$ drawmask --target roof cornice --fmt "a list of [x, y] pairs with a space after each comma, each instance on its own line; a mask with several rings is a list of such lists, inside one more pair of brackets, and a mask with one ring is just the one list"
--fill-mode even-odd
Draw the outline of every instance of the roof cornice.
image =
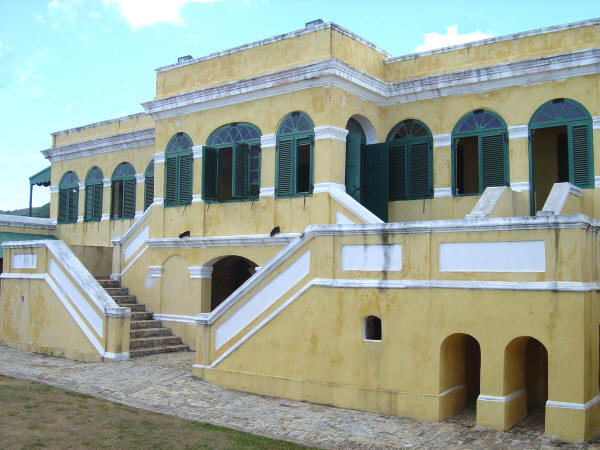
[[600, 47], [573, 52], [494, 65], [396, 82], [386, 82], [333, 58], [243, 80], [175, 95], [142, 103], [144, 110], [156, 120], [283, 94], [316, 87], [336, 87], [382, 106], [386, 106], [452, 95], [461, 95], [483, 92], [510, 86], [525, 85], [600, 73]]
[[97, 139], [56, 147], [40, 151], [44, 156], [52, 162], [60, 161], [80, 157], [145, 146], [154, 145], [155, 139], [155, 128], [148, 128], [150, 129], [141, 130]]

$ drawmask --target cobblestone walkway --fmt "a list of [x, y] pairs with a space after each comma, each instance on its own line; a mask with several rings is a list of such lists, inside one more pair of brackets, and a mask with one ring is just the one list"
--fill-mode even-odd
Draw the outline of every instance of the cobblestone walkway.
[[380, 415], [244, 393], [223, 388], [192, 378], [190, 372], [195, 353], [189, 352], [150, 356], [128, 361], [102, 364], [82, 363], [25, 352], [0, 346], [0, 374], [37, 381], [135, 407], [275, 438], [326, 448], [553, 448], [600, 448], [600, 435], [586, 445], [576, 445], [553, 441], [540, 435], [536, 428], [517, 426], [514, 431], [506, 433], [478, 429], [472, 425], [473, 419], [469, 412], [441, 423], [429, 423], [406, 418]]

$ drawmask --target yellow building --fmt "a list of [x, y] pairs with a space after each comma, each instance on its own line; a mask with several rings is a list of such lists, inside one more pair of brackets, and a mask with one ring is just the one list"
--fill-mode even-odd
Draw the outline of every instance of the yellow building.
[[[544, 412], [546, 434], [574, 441], [588, 440], [600, 427], [600, 255], [599, 248], [600, 178], [600, 19], [596, 19], [398, 57], [332, 23], [310, 23], [304, 29], [199, 58], [186, 57], [157, 70], [156, 93], [141, 113], [54, 133], [52, 147], [42, 152], [51, 163], [51, 218], [44, 226], [52, 228], [56, 241], [5, 242], [0, 315], [0, 344], [90, 361], [122, 359], [152, 351], [191, 348], [198, 359], [191, 374], [217, 384], [245, 391], [428, 420], [441, 420], [475, 402], [477, 425], [504, 431], [535, 410]], [[180, 337], [149, 337], [162, 323]]]

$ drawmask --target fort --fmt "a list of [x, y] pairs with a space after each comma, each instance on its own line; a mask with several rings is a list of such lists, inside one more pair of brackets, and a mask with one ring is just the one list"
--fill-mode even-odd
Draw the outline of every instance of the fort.
[[336, 24], [315, 21], [300, 30], [198, 58], [187, 56], [156, 70], [156, 92], [140, 113], [52, 133], [52, 146], [42, 152], [52, 165], [31, 178], [31, 184], [48, 185], [51, 193], [50, 219], [1, 216], [0, 341], [2, 345], [84, 361], [116, 361], [157, 352], [191, 349], [197, 353], [192, 375], [216, 384], [248, 392], [434, 421], [442, 420], [474, 403], [477, 426], [505, 431], [534, 411], [543, 412], [546, 434], [571, 441], [586, 441], [600, 429], [600, 244], [600, 27], [600, 18], [397, 57]]

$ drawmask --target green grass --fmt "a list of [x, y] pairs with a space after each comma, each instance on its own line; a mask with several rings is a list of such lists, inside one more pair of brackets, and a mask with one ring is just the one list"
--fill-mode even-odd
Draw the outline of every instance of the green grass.
[[32, 449], [37, 448], [116, 448], [139, 449], [279, 449], [302, 448], [297, 445], [283, 441], [273, 440], [246, 433], [133, 408], [73, 392], [30, 381], [0, 376], [0, 448]]

